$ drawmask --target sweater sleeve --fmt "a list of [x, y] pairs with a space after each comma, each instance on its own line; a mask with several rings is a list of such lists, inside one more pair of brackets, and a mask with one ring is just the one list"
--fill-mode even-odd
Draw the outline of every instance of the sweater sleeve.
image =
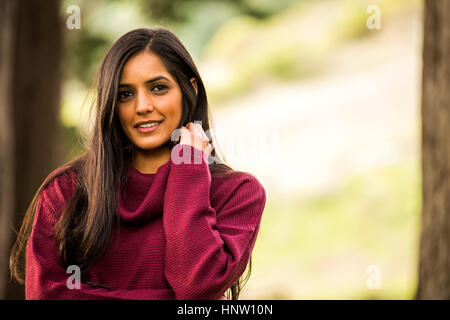
[[25, 294], [26, 300], [63, 300], [67, 299], [86, 300], [127, 299], [157, 299], [167, 297], [168, 290], [111, 290], [93, 287], [80, 279], [80, 289], [69, 286], [68, 283], [73, 284], [71, 277], [74, 273], [67, 273], [65, 269], [60, 262], [57, 245], [52, 230], [63, 208], [62, 207], [67, 197], [68, 181], [59, 177], [51, 181], [42, 191], [39, 197], [32, 230], [30, 237], [27, 243], [26, 253]]
[[[165, 276], [174, 291], [176, 299], [182, 300], [201, 299], [216, 299], [228, 289], [243, 273], [247, 265], [256, 240], [266, 199], [265, 190], [256, 178], [249, 174], [244, 173], [228, 178], [225, 188], [221, 188], [219, 197], [223, 198], [223, 205], [217, 207], [217, 212], [211, 205], [210, 198], [211, 176], [205, 155], [201, 150], [189, 145], [178, 145], [183, 146], [173, 150], [181, 150], [181, 157], [191, 159], [190, 163], [174, 163], [172, 155], [170, 172], [166, 189], [164, 204], [163, 224], [166, 238], [165, 267]], [[183, 157], [184, 152], [188, 153], [187, 158]]]

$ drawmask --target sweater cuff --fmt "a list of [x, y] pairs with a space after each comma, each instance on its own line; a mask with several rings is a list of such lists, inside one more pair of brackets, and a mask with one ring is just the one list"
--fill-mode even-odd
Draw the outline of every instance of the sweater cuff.
[[176, 174], [177, 177], [182, 176], [186, 179], [192, 183], [196, 181], [204, 181], [204, 177], [207, 177], [208, 183], [211, 183], [211, 175], [209, 169], [208, 160], [208, 156], [201, 150], [191, 145], [183, 144], [177, 144], [172, 148], [171, 157], [171, 170], [179, 173], [180, 175]]

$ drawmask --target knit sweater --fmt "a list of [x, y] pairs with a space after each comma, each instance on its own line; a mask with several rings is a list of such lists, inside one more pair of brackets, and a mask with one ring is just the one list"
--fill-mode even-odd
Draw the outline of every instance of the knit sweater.
[[[122, 191], [116, 190], [117, 207], [121, 223], [115, 225], [113, 235], [104, 255], [98, 258], [88, 272], [88, 282], [81, 278], [80, 288], [68, 285], [74, 270], [66, 270], [60, 262], [57, 246], [52, 230], [61, 215], [64, 206], [75, 191], [75, 174], [73, 170], [51, 179], [56, 170], [47, 177], [50, 181], [39, 196], [32, 231], [26, 247], [26, 268], [25, 289], [26, 299], [162, 299], [167, 300], [218, 299], [244, 272], [255, 244], [266, 200], [265, 190], [258, 180], [251, 174], [244, 172], [224, 177], [212, 177], [204, 153], [193, 146], [182, 145], [180, 156], [190, 156], [191, 163], [179, 163], [171, 158], [153, 174], [141, 173], [130, 164], [128, 168], [129, 175]], [[196, 162], [194, 155], [202, 154], [201, 163]], [[89, 281], [105, 286], [101, 287], [91, 285]]]

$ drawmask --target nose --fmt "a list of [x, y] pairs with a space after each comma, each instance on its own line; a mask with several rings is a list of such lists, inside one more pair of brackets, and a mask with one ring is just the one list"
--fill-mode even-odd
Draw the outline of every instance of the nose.
[[151, 98], [146, 93], [142, 92], [140, 93], [138, 93], [136, 101], [136, 112], [139, 114], [144, 114], [148, 112], [152, 112], [153, 110], [153, 102]]

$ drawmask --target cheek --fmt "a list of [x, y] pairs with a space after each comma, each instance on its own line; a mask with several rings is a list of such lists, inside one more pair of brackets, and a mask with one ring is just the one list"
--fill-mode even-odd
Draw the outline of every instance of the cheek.
[[165, 101], [164, 107], [165, 111], [166, 119], [174, 129], [177, 127], [181, 119], [182, 109], [182, 102], [181, 95], [175, 95]]
[[178, 125], [181, 119], [181, 106], [179, 105], [177, 105], [176, 108], [171, 109], [170, 116], [170, 121], [173, 125], [175, 127]]

